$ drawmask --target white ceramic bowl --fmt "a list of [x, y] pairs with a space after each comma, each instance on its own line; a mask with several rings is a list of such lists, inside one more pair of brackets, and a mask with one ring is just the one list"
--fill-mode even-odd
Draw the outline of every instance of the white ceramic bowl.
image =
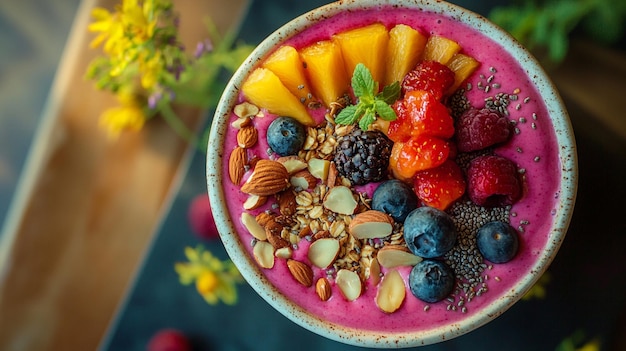
[[[215, 114], [208, 146], [207, 173], [208, 190], [216, 222], [226, 250], [248, 283], [272, 306], [294, 322], [320, 335], [349, 344], [371, 347], [407, 347], [431, 344], [456, 337], [475, 329], [499, 316], [527, 292], [547, 268], [556, 254], [565, 236], [573, 210], [577, 186], [577, 164], [574, 137], [566, 110], [555, 88], [535, 59], [519, 44], [505, 32], [482, 17], [457, 6], [440, 1], [400, 0], [352, 0], [330, 4], [314, 10], [291, 21], [272, 34], [260, 44], [234, 75], [225, 90]], [[559, 149], [554, 151], [552, 162], [559, 162], [556, 168], [560, 169], [559, 183], [553, 208], [547, 208], [546, 216], [551, 218], [549, 227], [542, 234], [547, 238], [540, 248], [532, 248], [532, 262], [506, 292], [484, 305], [475, 313], [470, 313], [452, 323], [412, 330], [388, 331], [365, 330], [329, 322], [293, 302], [271, 285], [264, 273], [247, 251], [250, 242], [241, 239], [237, 233], [236, 224], [240, 218], [232, 218], [226, 204], [233, 199], [224, 193], [223, 183], [228, 181], [222, 166], [229, 152], [224, 149], [225, 136], [229, 128], [232, 109], [239, 99], [239, 88], [246, 77], [263, 59], [285, 40], [290, 38], [316, 23], [340, 13], [373, 8], [406, 8], [442, 14], [475, 29], [483, 35], [499, 45], [519, 63], [544, 101], [550, 124], [556, 138]], [[536, 203], [530, 205], [541, 206], [545, 204]], [[543, 194], [550, 197], [554, 194]]]

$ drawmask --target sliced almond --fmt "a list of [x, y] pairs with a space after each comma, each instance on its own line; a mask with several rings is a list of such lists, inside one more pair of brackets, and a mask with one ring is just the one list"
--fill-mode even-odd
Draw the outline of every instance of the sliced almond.
[[320, 268], [326, 268], [332, 264], [335, 260], [338, 254], [340, 249], [340, 245], [338, 240], [333, 238], [322, 238], [313, 242], [309, 247], [308, 254], [308, 258], [311, 263], [316, 266]]
[[330, 167], [330, 161], [322, 159], [315, 158], [311, 158], [308, 162], [308, 169], [311, 174], [325, 183], [327, 179]]
[[254, 245], [253, 250], [253, 255], [258, 264], [263, 268], [269, 269], [273, 268], [275, 260], [274, 257], [274, 247], [267, 242], [263, 241], [259, 241]]
[[344, 297], [349, 301], [353, 301], [358, 298], [361, 294], [362, 290], [362, 284], [359, 276], [356, 272], [346, 269], [340, 269], [337, 273], [335, 281], [341, 292]]
[[296, 188], [307, 189], [311, 189], [315, 187], [318, 181], [318, 179], [311, 174], [308, 170], [301, 170], [291, 175], [290, 180], [291, 185]]
[[258, 223], [254, 216], [253, 216], [247, 212], [243, 212], [241, 216], [241, 220], [243, 225], [253, 237], [259, 240], [264, 241], [267, 239], [266, 232], [264, 228]]
[[331, 188], [337, 185], [338, 177], [339, 179], [339, 174], [336, 166], [334, 162], [331, 162], [329, 168], [328, 177], [327, 175], [326, 185]]
[[327, 278], [323, 277], [317, 280], [316, 285], [316, 292], [321, 301], [327, 301], [332, 295], [332, 288]]
[[267, 197], [263, 196], [255, 195], [249, 195], [249, 196], [243, 204], [243, 208], [247, 210], [253, 210], [265, 204], [267, 200]]
[[277, 203], [279, 208], [280, 213], [284, 216], [291, 216], [295, 214], [297, 206], [296, 199], [296, 195], [292, 188], [286, 190], [276, 194]]
[[258, 138], [258, 134], [257, 130], [254, 126], [250, 125], [241, 128], [237, 133], [237, 142], [238, 146], [245, 149], [253, 147], [257, 142]]
[[247, 151], [240, 147], [236, 147], [232, 151], [230, 155], [229, 162], [229, 176], [232, 183], [236, 185], [240, 184], [246, 171], [247, 157]]
[[287, 170], [289, 174], [292, 174], [299, 171], [306, 169], [308, 165], [304, 160], [297, 156], [284, 156], [279, 158], [275, 161], [277, 161], [283, 164]]
[[391, 270], [383, 277], [377, 291], [376, 300], [376, 304], [383, 312], [392, 313], [396, 311], [402, 304], [406, 295], [406, 288], [402, 277], [397, 270]]
[[257, 106], [248, 102], [243, 102], [243, 103], [236, 105], [233, 109], [234, 114], [240, 118], [245, 118], [252, 117], [258, 114], [260, 110]]
[[377, 259], [378, 258], [375, 258], [371, 260], [369, 270], [369, 279], [373, 285], [377, 285], [380, 281], [381, 277], [381, 270], [380, 265]]
[[356, 215], [351, 221], [348, 229], [351, 235], [358, 239], [383, 238], [389, 236], [393, 230], [393, 219], [385, 213], [375, 210], [367, 210]]
[[252, 119], [247, 117], [243, 118], [238, 118], [234, 120], [231, 124], [232, 127], [236, 129], [240, 129], [245, 127], [248, 126], [252, 125]]
[[323, 206], [329, 210], [340, 214], [349, 215], [353, 214], [358, 205], [356, 200], [355, 200], [351, 189], [345, 186], [336, 186], [329, 189], [325, 197], [323, 202]]
[[265, 225], [265, 231], [268, 242], [276, 249], [278, 249], [291, 246], [290, 242], [285, 239], [281, 236], [281, 232], [283, 227], [275, 221], [272, 221]]
[[422, 257], [414, 255], [409, 249], [403, 246], [399, 245], [387, 245], [380, 249], [377, 255], [377, 259], [381, 266], [388, 269], [397, 267], [402, 266], [413, 266], [422, 261]]
[[271, 160], [261, 159], [256, 164], [252, 173], [247, 181], [241, 186], [241, 191], [248, 194], [252, 194], [262, 196], [268, 196], [273, 195], [285, 189], [290, 186], [289, 181], [289, 175], [285, 167], [279, 162]]
[[312, 286], [313, 282], [313, 272], [310, 266], [302, 262], [292, 259], [288, 259], [287, 264], [288, 268], [293, 277], [302, 285], [308, 287]]
[[294, 250], [290, 247], [284, 247], [277, 249], [275, 252], [275, 256], [278, 258], [284, 259], [288, 259], [292, 257], [293, 251]]

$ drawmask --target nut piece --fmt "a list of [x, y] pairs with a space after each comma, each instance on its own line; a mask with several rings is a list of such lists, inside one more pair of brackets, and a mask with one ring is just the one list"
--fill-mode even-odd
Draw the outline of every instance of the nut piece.
[[241, 219], [242, 223], [252, 236], [258, 240], [265, 241], [267, 238], [265, 230], [257, 221], [254, 216], [253, 216], [247, 212], [242, 212]]
[[322, 238], [313, 242], [309, 247], [308, 254], [308, 258], [312, 264], [320, 268], [325, 268], [329, 266], [333, 263], [336, 258], [338, 254], [340, 249], [340, 245], [338, 240], [334, 238]]
[[253, 250], [253, 254], [258, 264], [263, 268], [269, 269], [273, 268], [275, 260], [274, 257], [274, 247], [267, 242], [263, 241], [259, 241], [254, 245]]
[[303, 262], [297, 261], [293, 259], [288, 259], [287, 264], [288, 268], [293, 277], [301, 284], [306, 287], [312, 286], [313, 282], [313, 272], [311, 268]]
[[296, 212], [297, 206], [296, 199], [296, 195], [292, 188], [286, 190], [276, 194], [276, 198], [280, 213], [284, 216], [293, 216]]
[[358, 298], [361, 294], [362, 290], [362, 284], [358, 274], [357, 273], [347, 269], [341, 269], [337, 272], [336, 279], [336, 283], [344, 297], [349, 301], [353, 301]]
[[240, 129], [245, 127], [248, 126], [252, 125], [252, 119], [247, 117], [243, 118], [238, 118], [231, 123], [231, 126], [236, 129]]
[[340, 214], [349, 215], [353, 214], [358, 204], [353, 195], [352, 191], [348, 187], [344, 186], [336, 186], [329, 189], [325, 197], [323, 202], [323, 206], [329, 210]]
[[373, 285], [377, 285], [380, 281], [381, 277], [381, 270], [380, 265], [377, 258], [375, 258], [370, 262], [369, 273], [369, 279]]
[[267, 240], [274, 248], [279, 249], [285, 247], [290, 247], [290, 242], [285, 239], [281, 237], [281, 232], [283, 228], [280, 224], [273, 220], [272, 220], [265, 225], [265, 231]]
[[409, 249], [404, 246], [400, 245], [388, 245], [381, 248], [378, 252], [377, 257], [379, 264], [383, 267], [388, 269], [397, 267], [402, 266], [413, 266], [422, 261], [422, 257], [414, 255]]
[[263, 196], [255, 195], [249, 195], [248, 199], [243, 203], [243, 208], [247, 210], [253, 210], [265, 204], [267, 200], [267, 197]]
[[375, 210], [367, 210], [367, 211], [357, 214], [351, 222], [348, 229], [351, 235], [358, 239], [383, 238], [389, 236], [393, 230], [393, 219], [385, 213]]
[[240, 184], [244, 174], [246, 173], [245, 167], [247, 163], [247, 154], [246, 150], [240, 147], [236, 147], [230, 154], [229, 163], [229, 176], [232, 183], [236, 185]]
[[288, 259], [292, 257], [293, 251], [291, 247], [282, 247], [284, 248], [280, 248], [275, 251], [275, 255], [277, 258]]
[[318, 179], [311, 174], [308, 170], [302, 170], [293, 174], [290, 178], [290, 182], [293, 187], [297, 188], [306, 189], [310, 189], [314, 188], [318, 181]]
[[406, 290], [403, 279], [397, 270], [391, 270], [384, 276], [377, 292], [376, 299], [376, 304], [383, 312], [392, 313], [396, 311], [402, 304], [406, 295]]
[[275, 160], [283, 164], [289, 173], [290, 174], [306, 169], [308, 165], [307, 164], [304, 160], [297, 156], [282, 156]]
[[327, 179], [331, 162], [327, 160], [315, 158], [311, 158], [308, 162], [308, 169], [311, 174], [325, 183]]
[[243, 127], [238, 131], [237, 136], [237, 140], [238, 146], [245, 149], [253, 147], [256, 143], [258, 139], [258, 133], [255, 127], [250, 125]]
[[332, 290], [329, 280], [324, 277], [317, 279], [316, 286], [316, 292], [321, 301], [327, 301], [332, 295]]
[[261, 159], [256, 164], [254, 170], [248, 180], [242, 186], [241, 191], [248, 194], [252, 194], [262, 196], [268, 196], [273, 195], [289, 187], [289, 175], [285, 167], [280, 163], [276, 161]]
[[243, 103], [236, 105], [233, 110], [234, 114], [240, 118], [245, 118], [252, 117], [258, 114], [260, 110], [257, 106], [248, 102], [243, 102]]
[[326, 183], [327, 186], [331, 188], [338, 184], [337, 183], [337, 182], [339, 178], [339, 174], [336, 166], [334, 162], [331, 162], [330, 165]]

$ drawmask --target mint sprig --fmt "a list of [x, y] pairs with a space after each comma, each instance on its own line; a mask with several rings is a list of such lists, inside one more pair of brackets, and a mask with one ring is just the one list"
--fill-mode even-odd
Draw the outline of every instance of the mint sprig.
[[378, 93], [379, 84], [374, 80], [372, 75], [368, 68], [360, 62], [355, 68], [351, 81], [352, 90], [357, 98], [357, 104], [345, 107], [335, 118], [335, 123], [347, 125], [359, 122], [359, 127], [363, 130], [367, 130], [369, 126], [379, 117], [384, 120], [391, 121], [395, 120], [397, 116], [391, 105], [400, 97], [400, 83], [396, 82], [384, 87], [382, 91]]

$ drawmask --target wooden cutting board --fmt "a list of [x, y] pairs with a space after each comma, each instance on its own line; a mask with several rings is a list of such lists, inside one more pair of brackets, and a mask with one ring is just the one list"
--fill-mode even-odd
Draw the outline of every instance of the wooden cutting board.
[[[140, 133], [123, 134], [118, 140], [110, 140], [98, 126], [99, 113], [115, 102], [109, 94], [95, 90], [92, 82], [84, 79], [87, 65], [100, 51], [88, 48], [93, 35], [87, 31], [91, 10], [97, 6], [112, 9], [118, 0], [85, 0], [79, 8], [30, 154], [5, 226], [0, 249], [0, 349], [21, 350], [95, 350], [117, 306], [129, 285], [154, 232], [187, 168], [192, 149], [161, 120], [150, 121]], [[181, 36], [187, 47], [193, 50], [196, 43], [206, 37], [205, 19], [209, 14], [222, 33], [229, 29], [236, 29], [247, 8], [248, 0], [218, 1], [176, 0], [175, 5], [181, 16]], [[201, 125], [206, 114], [197, 110], [188, 109], [179, 111], [186, 124], [194, 130]]]

